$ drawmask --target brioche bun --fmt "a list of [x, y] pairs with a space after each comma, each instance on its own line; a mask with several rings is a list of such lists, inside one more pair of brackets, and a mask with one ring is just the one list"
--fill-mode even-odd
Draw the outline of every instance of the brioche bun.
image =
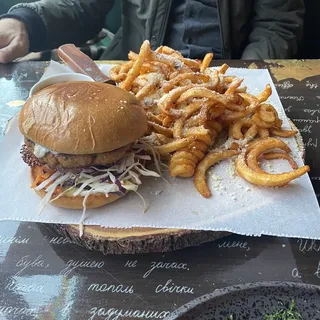
[[[97, 208], [113, 202], [117, 200], [123, 196], [110, 193], [107, 198], [106, 195], [101, 193], [101, 194], [90, 194], [86, 200], [86, 208], [88, 209], [93, 208]], [[83, 210], [83, 201], [84, 197], [79, 195], [77, 196], [71, 196], [63, 195], [50, 203], [58, 207], [72, 209], [79, 209]], [[31, 181], [33, 182], [37, 174], [37, 170], [39, 170], [39, 167], [31, 167]], [[34, 190], [42, 199], [46, 195], [47, 191], [43, 190]]]
[[135, 141], [143, 135], [147, 129], [147, 119], [145, 111], [136, 97], [130, 93], [111, 85], [95, 82], [80, 81], [59, 83], [46, 87], [27, 100], [22, 109], [19, 116], [19, 129], [25, 137], [50, 150], [58, 153], [80, 155], [105, 153], [125, 146]]

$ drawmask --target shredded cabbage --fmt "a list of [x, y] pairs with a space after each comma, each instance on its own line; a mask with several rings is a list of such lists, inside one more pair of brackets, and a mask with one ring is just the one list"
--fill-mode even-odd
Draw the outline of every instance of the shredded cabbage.
[[[83, 196], [83, 210], [80, 222], [80, 237], [83, 233], [83, 223], [86, 217], [86, 202], [90, 194], [103, 194], [107, 197], [112, 193], [128, 191], [134, 191], [142, 200], [145, 210], [147, 206], [144, 199], [137, 191], [142, 182], [139, 175], [155, 177], [160, 177], [160, 174], [147, 169], [140, 161], [144, 162], [152, 158], [148, 155], [141, 154], [142, 150], [150, 149], [150, 147], [140, 143], [133, 146], [132, 151], [127, 153], [120, 161], [112, 166], [105, 168], [100, 168], [92, 167], [86, 168], [76, 174], [71, 170], [64, 173], [58, 171], [34, 189], [39, 190], [44, 189], [47, 193], [40, 203], [38, 209], [38, 214], [40, 214], [45, 206], [49, 203], [57, 199], [67, 192], [72, 192], [72, 196]], [[74, 184], [56, 197], [52, 199], [56, 187], [64, 187], [64, 185], [70, 178], [74, 179]], [[46, 188], [49, 183], [53, 183], [52, 184]], [[156, 165], [159, 169], [161, 168]]]

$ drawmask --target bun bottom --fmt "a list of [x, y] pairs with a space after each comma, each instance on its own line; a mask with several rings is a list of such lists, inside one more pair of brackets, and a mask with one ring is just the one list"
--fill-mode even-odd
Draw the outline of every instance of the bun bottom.
[[[86, 209], [101, 207], [117, 200], [123, 196], [115, 194], [109, 194], [108, 198], [106, 195], [101, 193], [101, 194], [90, 194], [86, 200]], [[79, 195], [77, 196], [70, 196], [64, 195], [51, 202], [50, 203], [58, 207], [70, 209], [83, 209], [83, 201], [84, 197]], [[37, 167], [31, 167], [31, 180], [33, 183], [37, 171]], [[47, 192], [43, 190], [33, 190], [42, 198], [45, 196]]]

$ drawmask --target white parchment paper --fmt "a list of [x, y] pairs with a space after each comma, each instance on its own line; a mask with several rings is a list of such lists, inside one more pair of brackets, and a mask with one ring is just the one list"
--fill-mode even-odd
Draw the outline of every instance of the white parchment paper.
[[[202, 198], [195, 189], [191, 179], [169, 179], [170, 184], [159, 178], [143, 178], [143, 185], [138, 189], [145, 199], [149, 207], [147, 212], [143, 213], [143, 206], [136, 194], [132, 193], [114, 203], [98, 209], [88, 210], [85, 224], [119, 228], [142, 227], [196, 229], [198, 230], [229, 231], [240, 234], [259, 236], [263, 234], [268, 235], [320, 239], [320, 212], [317, 200], [308, 175], [305, 175], [285, 188], [262, 188], [253, 186], [235, 175], [231, 159], [219, 164], [208, 172], [208, 180], [213, 196], [209, 199]], [[61, 209], [50, 205], [46, 207], [40, 216], [35, 215], [40, 199], [30, 187], [29, 170], [20, 157], [19, 150], [23, 142], [23, 138], [20, 133], [15, 118], [10, 129], [0, 145], [0, 220], [16, 220], [51, 223], [76, 224], [80, 221], [81, 211]], [[227, 73], [241, 76], [249, 92], [256, 93], [262, 91], [266, 84], [271, 84], [273, 93], [269, 100], [277, 109], [286, 129], [290, 127], [268, 70], [258, 70], [236, 69], [230, 68]], [[66, 67], [52, 62], [43, 77], [68, 71], [73, 72]], [[299, 166], [303, 165], [295, 140], [292, 138], [286, 139]], [[285, 161], [278, 160], [271, 163], [268, 168], [276, 172], [290, 169]], [[101, 69], [107, 73], [111, 66], [103, 65]]]

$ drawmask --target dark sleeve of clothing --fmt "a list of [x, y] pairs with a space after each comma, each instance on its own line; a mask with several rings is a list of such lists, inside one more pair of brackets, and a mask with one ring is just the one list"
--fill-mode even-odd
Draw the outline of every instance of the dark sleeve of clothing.
[[255, 13], [252, 24], [252, 30], [249, 36], [249, 42], [244, 51], [241, 59], [284, 59], [293, 58], [296, 54], [298, 50], [298, 45], [301, 39], [303, 30], [303, 21], [305, 9], [303, 0], [256, 0], [254, 8]]
[[106, 16], [114, 4], [114, 0], [42, 0], [31, 3], [24, 3], [15, 5], [9, 10], [8, 14], [3, 16], [16, 18], [26, 23], [29, 32], [30, 44], [30, 51], [37, 51], [55, 48], [64, 43], [72, 43], [79, 45], [94, 37], [104, 26]]

